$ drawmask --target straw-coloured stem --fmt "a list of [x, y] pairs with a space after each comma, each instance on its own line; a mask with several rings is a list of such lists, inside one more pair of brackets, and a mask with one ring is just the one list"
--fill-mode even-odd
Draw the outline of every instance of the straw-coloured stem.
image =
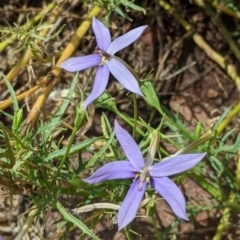
[[[197, 33], [193, 33], [192, 37], [194, 41], [208, 56], [222, 68], [223, 68], [228, 75], [235, 83], [239, 91], [240, 91], [240, 77], [237, 73], [236, 68], [231, 64], [227, 64], [223, 56], [221, 55], [212, 48], [204, 39], [201, 35]], [[168, 12], [184, 27], [186, 31], [189, 31], [193, 29], [192, 25], [190, 24], [178, 14], [174, 8], [169, 4], [163, 0], [160, 0], [159, 3], [161, 7], [162, 7]]]
[[81, 24], [74, 35], [72, 37], [69, 44], [66, 47], [63, 51], [61, 56], [58, 61], [57, 60], [56, 66], [51, 72], [52, 76], [54, 76], [54, 80], [49, 82], [48, 84], [43, 91], [38, 97], [31, 110], [26, 120], [26, 124], [29, 124], [34, 125], [34, 124], [38, 118], [39, 114], [43, 108], [44, 105], [49, 95], [56, 84], [58, 83], [62, 69], [58, 67], [61, 63], [67, 59], [72, 56], [72, 55], [79, 45], [81, 40], [88, 30], [91, 25], [91, 20], [93, 16], [97, 16], [100, 12], [101, 9], [99, 7], [95, 6], [84, 21]]

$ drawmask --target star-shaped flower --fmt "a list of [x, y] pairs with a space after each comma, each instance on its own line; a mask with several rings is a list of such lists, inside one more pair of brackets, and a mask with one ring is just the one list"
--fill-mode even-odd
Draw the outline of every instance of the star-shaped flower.
[[93, 30], [95, 34], [97, 43], [97, 52], [98, 53], [80, 57], [74, 57], [67, 60], [62, 63], [60, 67], [68, 71], [73, 72], [80, 71], [91, 67], [98, 66], [91, 94], [89, 95], [84, 104], [84, 109], [86, 107], [103, 93], [107, 85], [109, 77], [110, 72], [126, 89], [136, 94], [143, 95], [141, 91], [137, 80], [130, 68], [123, 60], [113, 55], [120, 50], [126, 47], [138, 39], [146, 28], [147, 26], [138, 27], [117, 38], [111, 43], [111, 36], [109, 30], [105, 27], [103, 23], [93, 17], [92, 24]]
[[[108, 180], [119, 179], [126, 179], [130, 178], [134, 179], [128, 192], [118, 212], [118, 229], [120, 230], [130, 223], [135, 217], [137, 210], [145, 192], [148, 183], [167, 201], [175, 215], [185, 220], [188, 220], [186, 212], [186, 203], [183, 195], [177, 186], [168, 176], [174, 175], [185, 171], [195, 166], [207, 153], [185, 154], [171, 157], [152, 166], [155, 153], [149, 155], [153, 159], [149, 161], [143, 158], [141, 151], [136, 143], [126, 130], [125, 130], [115, 120], [115, 134], [128, 160], [128, 161], [121, 160], [109, 163], [97, 170], [93, 175], [83, 181], [93, 184]], [[157, 149], [156, 145], [154, 148]]]

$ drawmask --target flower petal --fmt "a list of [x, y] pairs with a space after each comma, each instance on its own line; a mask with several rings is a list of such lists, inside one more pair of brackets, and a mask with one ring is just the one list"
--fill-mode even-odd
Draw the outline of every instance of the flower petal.
[[117, 38], [110, 44], [107, 50], [107, 54], [108, 53], [112, 55], [113, 55], [120, 50], [126, 47], [138, 39], [146, 28], [148, 27], [146, 26], [142, 26], [137, 28], [136, 28]]
[[101, 56], [98, 54], [93, 54], [89, 55], [80, 57], [76, 57], [70, 58], [62, 63], [59, 67], [64, 69], [70, 72], [75, 72], [80, 71], [86, 69], [90, 67], [93, 67], [99, 65], [101, 61]]
[[93, 86], [92, 91], [85, 101], [83, 107], [86, 109], [87, 106], [96, 99], [103, 93], [106, 88], [108, 81], [110, 72], [109, 71], [107, 66], [105, 65], [101, 66], [99, 66], [95, 76], [95, 78]]
[[131, 92], [135, 93], [139, 95], [143, 96], [143, 95], [140, 89], [138, 82], [132, 73], [128, 70], [126, 66], [125, 66], [119, 61], [113, 58], [111, 60], [107, 61], [106, 62], [107, 65], [109, 69], [112, 74], [123, 86], [125, 88]]
[[106, 28], [102, 22], [98, 20], [94, 17], [93, 16], [92, 24], [93, 30], [96, 37], [97, 44], [100, 49], [105, 51], [106, 52], [111, 42], [111, 36], [108, 28]]
[[127, 158], [130, 162], [133, 167], [134, 167], [136, 171], [140, 171], [144, 166], [144, 160], [141, 152], [138, 146], [134, 140], [129, 133], [118, 124], [117, 120], [114, 121], [115, 133], [117, 138]]
[[145, 192], [147, 184], [146, 181], [143, 183], [142, 188], [140, 191], [138, 188], [141, 180], [137, 179], [135, 180], [134, 180], [119, 210], [118, 215], [118, 230], [120, 230], [130, 223], [134, 218], [136, 214], [138, 208]]
[[169, 157], [169, 158], [154, 165], [150, 167], [150, 176], [154, 177], [158, 177], [169, 176], [183, 172], [195, 166], [198, 162], [202, 160], [206, 154], [207, 153], [201, 153], [199, 154], [186, 154], [177, 156]]
[[176, 216], [185, 220], [190, 220], [187, 218], [186, 209], [186, 203], [183, 195], [176, 184], [173, 181], [166, 177], [163, 177], [159, 178], [151, 178], [151, 184], [154, 189], [164, 198], [169, 205]]
[[117, 162], [112, 162], [105, 165], [96, 171], [93, 175], [88, 178], [82, 180], [88, 183], [93, 184], [101, 182], [108, 180], [117, 179], [123, 179], [134, 178], [136, 173], [135, 173], [133, 168], [129, 161], [115, 161]]

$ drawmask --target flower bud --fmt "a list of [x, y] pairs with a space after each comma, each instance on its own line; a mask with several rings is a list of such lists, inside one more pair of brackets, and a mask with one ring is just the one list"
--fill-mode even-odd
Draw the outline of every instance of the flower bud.
[[160, 141], [160, 135], [155, 129], [151, 134], [151, 140], [147, 155], [145, 159], [145, 166], [148, 167], [152, 165], [154, 160], [154, 158], [158, 149], [158, 148]]

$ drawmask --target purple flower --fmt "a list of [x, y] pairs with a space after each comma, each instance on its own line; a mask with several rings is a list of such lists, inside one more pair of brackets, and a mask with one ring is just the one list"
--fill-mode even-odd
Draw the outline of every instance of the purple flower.
[[[188, 220], [186, 212], [186, 203], [183, 195], [175, 183], [167, 177], [169, 176], [183, 172], [195, 166], [206, 154], [206, 153], [187, 154], [171, 157], [152, 166], [153, 159], [155, 154], [148, 154], [145, 161], [138, 146], [126, 130], [125, 130], [115, 120], [115, 134], [128, 160], [128, 161], [121, 160], [109, 163], [99, 169], [90, 177], [84, 180], [85, 182], [93, 184], [108, 180], [119, 179], [126, 179], [130, 178], [134, 179], [132, 184], [118, 212], [118, 226], [119, 230], [123, 228], [133, 220], [136, 214], [137, 210], [145, 192], [148, 183], [167, 201], [175, 215], [185, 220]], [[157, 149], [155, 145], [153, 148]], [[149, 162], [149, 155], [151, 159]]]
[[62, 63], [60, 67], [68, 71], [73, 72], [80, 71], [87, 68], [91, 67], [98, 66], [92, 91], [86, 100], [84, 104], [84, 109], [93, 101], [101, 95], [104, 91], [107, 85], [109, 77], [110, 72], [126, 89], [132, 92], [143, 96], [143, 95], [139, 87], [138, 82], [132, 72], [128, 69], [129, 67], [126, 63], [119, 58], [113, 55], [118, 51], [126, 47], [138, 39], [146, 28], [147, 26], [138, 27], [117, 38], [112, 42], [109, 30], [105, 27], [103, 23], [93, 17], [92, 24], [94, 33], [95, 33], [97, 44], [97, 53], [81, 57], [77, 57], [71, 58]]

